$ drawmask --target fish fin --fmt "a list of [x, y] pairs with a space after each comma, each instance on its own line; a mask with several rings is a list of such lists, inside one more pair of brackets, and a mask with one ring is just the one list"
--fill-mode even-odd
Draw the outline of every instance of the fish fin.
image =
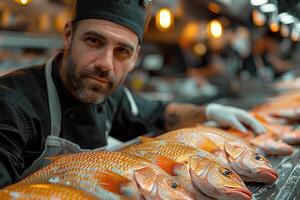
[[237, 144], [229, 142], [225, 142], [224, 147], [226, 154], [228, 155], [235, 160], [246, 150], [246, 149], [247, 148], [242, 145]]
[[143, 136], [139, 136], [139, 139], [141, 142], [142, 143], [150, 142], [155, 141], [159, 141], [159, 139], [148, 137]]
[[131, 180], [112, 171], [106, 170], [108, 171], [102, 172], [96, 172], [94, 173], [94, 177], [98, 180], [100, 184], [103, 188], [104, 189], [113, 193], [119, 194], [122, 195], [122, 185], [124, 185], [130, 182], [131, 182]]
[[264, 124], [268, 124], [267, 120], [265, 118], [262, 114], [255, 112], [251, 112], [251, 115], [261, 123], [264, 125]]
[[206, 137], [203, 137], [203, 139], [201, 139], [201, 143], [198, 144], [198, 148], [205, 151], [212, 153], [214, 153], [220, 151], [220, 149], [215, 142], [214, 142], [210, 139]]
[[153, 189], [157, 175], [155, 171], [149, 167], [145, 167], [134, 171], [134, 178], [139, 187], [147, 193], [151, 192], [152, 188]]
[[191, 156], [189, 160], [190, 172], [192, 172], [196, 174], [196, 176], [200, 176], [204, 177], [204, 176], [208, 171], [209, 166], [210, 168], [211, 159], [207, 157], [200, 157], [197, 155], [193, 155], [195, 156]]
[[184, 165], [173, 160], [167, 157], [156, 154], [149, 154], [151, 155], [147, 158], [153, 163], [158, 166], [170, 175], [174, 176], [178, 175], [176, 173], [176, 169]]

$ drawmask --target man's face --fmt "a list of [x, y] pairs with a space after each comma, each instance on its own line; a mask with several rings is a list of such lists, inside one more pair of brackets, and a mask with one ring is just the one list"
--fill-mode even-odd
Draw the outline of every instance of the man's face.
[[81, 20], [77, 26], [76, 30], [72, 33], [72, 28], [70, 24], [67, 25], [65, 30], [64, 47], [66, 51], [65, 57], [66, 57], [64, 65], [65, 69], [62, 78], [68, 89], [81, 101], [87, 103], [99, 103], [103, 101], [105, 96], [109, 95], [118, 85], [122, 84], [127, 75], [133, 68], [137, 58], [139, 50], [138, 39], [137, 35], [129, 29], [123, 26], [105, 20], [93, 19], [89, 19], [87, 20]]

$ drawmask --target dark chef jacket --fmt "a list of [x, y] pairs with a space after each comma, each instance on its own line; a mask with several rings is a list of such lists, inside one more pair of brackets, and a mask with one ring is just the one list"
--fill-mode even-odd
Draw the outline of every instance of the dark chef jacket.
[[[0, 188], [18, 180], [26, 168], [30, 167], [33, 161], [39, 157], [43, 150], [45, 141], [50, 132], [50, 115], [45, 77], [45, 66], [37, 66], [26, 69], [17, 71], [6, 76], [0, 79]], [[54, 59], [52, 76], [59, 95], [62, 112], [62, 127], [60, 136], [77, 144], [82, 148], [87, 149], [93, 149], [98, 148], [107, 144], [106, 135], [107, 134], [124, 141], [138, 136], [147, 132], [161, 130], [164, 124], [164, 113], [166, 105], [161, 102], [148, 101], [142, 98], [132, 94], [134, 103], [138, 109], [138, 114], [132, 112], [133, 103], [127, 95], [123, 87], [117, 88], [115, 92], [106, 98], [104, 102], [100, 104], [84, 104], [75, 99], [67, 91], [58, 77], [58, 63], [61, 59], [62, 54], [58, 54], [58, 56]]]

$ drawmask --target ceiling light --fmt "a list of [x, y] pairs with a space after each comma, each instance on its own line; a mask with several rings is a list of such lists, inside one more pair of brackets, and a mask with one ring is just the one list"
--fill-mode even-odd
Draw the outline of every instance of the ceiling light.
[[219, 5], [215, 3], [209, 3], [208, 8], [211, 12], [215, 13], [219, 13], [220, 11], [221, 10]]
[[295, 20], [293, 16], [287, 13], [281, 13], [279, 16], [280, 21], [284, 24], [290, 24], [294, 22]]
[[194, 51], [197, 55], [202, 56], [207, 52], [207, 46], [206, 48], [205, 44], [198, 42], [200, 43], [197, 43], [194, 47]]
[[281, 18], [284, 17], [290, 14], [286, 13], [288, 12], [284, 12], [282, 13], [281, 13], [278, 15], [280, 19]]
[[288, 13], [286, 12], [279, 14], [278, 16], [281, 22], [285, 24], [289, 24], [294, 22], [294, 17]]
[[272, 23], [269, 25], [270, 29], [272, 32], [276, 32], [279, 31], [279, 24], [272, 22], [274, 23]]
[[269, 4], [265, 4], [260, 6], [260, 10], [265, 13], [268, 13], [275, 12], [277, 9], [276, 5], [272, 3], [267, 3]]
[[32, 0], [15, 0], [15, 2], [22, 5], [26, 5], [30, 3]]
[[220, 2], [224, 4], [228, 5], [232, 4], [232, 0], [217, 0]]
[[276, 12], [273, 12], [270, 17], [268, 23], [269, 21], [269, 27], [272, 32], [276, 32], [279, 31], [279, 19], [277, 13], [277, 9]]
[[295, 42], [299, 41], [300, 37], [300, 31], [295, 28], [293, 28], [291, 35], [292, 42], [293, 41]]
[[217, 20], [213, 20], [209, 22], [208, 25], [208, 30], [209, 36], [210, 36], [215, 39], [217, 39], [221, 37], [223, 33], [223, 28], [221, 23], [219, 23], [221, 22]]
[[260, 6], [264, 4], [268, 3], [268, 0], [252, 0], [250, 1], [251, 5], [256, 6]]
[[299, 22], [295, 24], [295, 28], [300, 31], [300, 22]]
[[288, 26], [283, 24], [282, 26], [281, 24], [280, 32], [283, 37], [288, 37], [290, 33], [290, 31], [288, 27]]
[[163, 31], [167, 31], [171, 29], [174, 24], [174, 18], [173, 14], [170, 9], [166, 8], [163, 8], [159, 10], [156, 15], [156, 26], [157, 26], [159, 30]]

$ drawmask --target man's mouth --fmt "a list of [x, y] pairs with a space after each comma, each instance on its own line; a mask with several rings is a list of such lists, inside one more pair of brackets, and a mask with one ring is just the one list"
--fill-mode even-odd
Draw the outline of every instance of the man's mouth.
[[88, 77], [92, 79], [102, 83], [109, 84], [110, 82], [108, 79], [96, 76], [89, 75]]

